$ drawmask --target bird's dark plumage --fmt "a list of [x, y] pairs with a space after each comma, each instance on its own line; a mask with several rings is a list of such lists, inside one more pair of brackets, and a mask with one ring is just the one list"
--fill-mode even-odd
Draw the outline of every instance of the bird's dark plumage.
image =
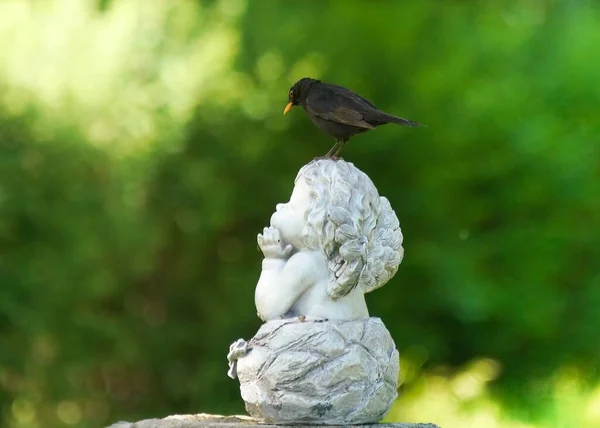
[[310, 78], [302, 78], [290, 88], [288, 96], [288, 103], [284, 111], [285, 115], [294, 105], [301, 105], [314, 124], [334, 139], [336, 143], [326, 156], [337, 156], [348, 141], [353, 135], [371, 130], [380, 125], [394, 123], [406, 126], [423, 126], [416, 122], [388, 114], [376, 108], [371, 102], [352, 91], [341, 86], [326, 83]]

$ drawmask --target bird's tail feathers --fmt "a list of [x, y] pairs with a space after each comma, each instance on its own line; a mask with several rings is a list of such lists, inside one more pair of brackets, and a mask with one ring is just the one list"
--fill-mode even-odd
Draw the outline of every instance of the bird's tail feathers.
[[386, 114], [386, 118], [389, 122], [412, 127], [424, 127], [426, 126], [417, 122], [406, 119], [388, 114]]

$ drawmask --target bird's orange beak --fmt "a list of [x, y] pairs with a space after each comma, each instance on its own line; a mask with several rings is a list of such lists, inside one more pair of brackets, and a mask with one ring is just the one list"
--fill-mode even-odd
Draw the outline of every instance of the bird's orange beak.
[[289, 112], [289, 111], [293, 106], [292, 102], [289, 102], [286, 106], [283, 112], [284, 115]]

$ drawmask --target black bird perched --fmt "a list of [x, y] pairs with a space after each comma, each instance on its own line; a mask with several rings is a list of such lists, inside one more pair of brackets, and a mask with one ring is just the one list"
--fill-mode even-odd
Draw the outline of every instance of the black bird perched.
[[284, 115], [295, 105], [301, 105], [314, 124], [335, 139], [335, 144], [324, 157], [338, 156], [348, 141], [353, 135], [371, 130], [377, 126], [392, 123], [415, 127], [424, 126], [416, 122], [388, 114], [376, 108], [371, 102], [352, 91], [341, 86], [325, 83], [315, 79], [305, 77], [296, 82], [289, 90], [288, 103], [284, 110]]

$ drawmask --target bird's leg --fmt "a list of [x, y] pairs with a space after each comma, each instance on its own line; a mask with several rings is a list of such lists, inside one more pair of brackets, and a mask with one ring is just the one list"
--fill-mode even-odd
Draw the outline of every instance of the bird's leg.
[[333, 155], [333, 157], [337, 158], [341, 152], [343, 148], [344, 148], [348, 141], [349, 140], [342, 140], [340, 143], [338, 148]]
[[338, 148], [341, 143], [341, 142], [336, 140], [335, 144], [334, 145], [324, 157], [326, 158], [330, 158], [335, 151], [337, 147]]

